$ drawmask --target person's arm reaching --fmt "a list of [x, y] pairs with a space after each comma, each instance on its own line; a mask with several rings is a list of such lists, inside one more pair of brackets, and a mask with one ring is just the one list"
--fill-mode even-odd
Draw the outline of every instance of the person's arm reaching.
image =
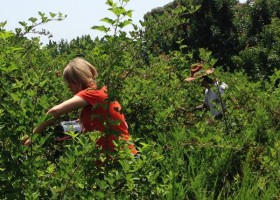
[[[50, 116], [51, 116], [51, 118], [43, 122], [36, 127], [33, 131], [33, 133], [40, 134], [49, 126], [53, 124], [57, 118], [72, 111], [76, 110], [85, 106], [88, 105], [87, 101], [86, 101], [82, 98], [78, 96], [75, 96], [70, 99], [67, 100], [62, 103], [51, 108], [46, 114]], [[25, 138], [23, 142], [24, 145], [28, 146], [32, 143], [31, 142], [29, 138], [27, 139]]]
[[33, 133], [40, 133], [46, 129], [48, 127], [46, 126], [52, 125], [56, 118], [57, 118], [72, 111], [76, 110], [85, 106], [88, 105], [87, 101], [86, 101], [82, 98], [78, 96], [71, 97], [73, 98], [67, 100], [62, 103], [51, 108], [46, 114], [51, 116], [54, 117], [42, 123], [37, 127], [34, 129]]
[[53, 117], [43, 122], [39, 125], [33, 130], [33, 133], [40, 134], [49, 126], [53, 124], [55, 121], [55, 117], [54, 119]]

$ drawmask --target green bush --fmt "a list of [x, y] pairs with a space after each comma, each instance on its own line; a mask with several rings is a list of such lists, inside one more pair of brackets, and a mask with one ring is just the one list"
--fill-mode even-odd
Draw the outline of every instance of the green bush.
[[[209, 112], [191, 112], [192, 108], [203, 101], [202, 89], [197, 82], [190, 84], [183, 81], [189, 74], [189, 66], [193, 61], [192, 53], [185, 55], [178, 51], [154, 56], [148, 52], [144, 56], [141, 41], [135, 31], [133, 40], [121, 32], [112, 36], [108, 34], [103, 40], [95, 41], [94, 52], [91, 48], [84, 50], [86, 58], [94, 63], [100, 72], [99, 84], [110, 84], [109, 93], [111, 99], [118, 98], [123, 106], [131, 134], [139, 152], [139, 158], [135, 159], [123, 148], [116, 153], [117, 160], [104, 157], [94, 145], [100, 133], [95, 132], [78, 135], [71, 133], [74, 138], [62, 144], [54, 143], [55, 131], [51, 128], [42, 136], [32, 134], [33, 127], [44, 119], [44, 113], [53, 105], [62, 101], [70, 96], [59, 73], [73, 55], [65, 55], [63, 51], [54, 57], [54, 49], [41, 48], [37, 40], [29, 40], [0, 28], [0, 94], [1, 98], [0, 113], [0, 146], [1, 150], [0, 169], [0, 199], [7, 199], [276, 199], [280, 198], [279, 187], [280, 183], [279, 166], [280, 145], [279, 138], [279, 122], [280, 115], [279, 88], [273, 86], [279, 77], [279, 71], [275, 71], [267, 80], [253, 81], [241, 71], [232, 73], [225, 72], [218, 68], [215, 72], [215, 77], [228, 84], [229, 88], [223, 97], [227, 110], [224, 119], [209, 123]], [[212, 67], [216, 62], [208, 51], [200, 49], [200, 58]], [[21, 138], [28, 134], [34, 142], [31, 147], [21, 146]], [[110, 0], [106, 2], [116, 13], [120, 12]], [[106, 161], [106, 165], [99, 167], [95, 164], [100, 160]], [[130, 12], [121, 9], [124, 16], [129, 16]], [[78, 117], [74, 115], [65, 116], [65, 120]], [[112, 24], [120, 29], [125, 24]]]

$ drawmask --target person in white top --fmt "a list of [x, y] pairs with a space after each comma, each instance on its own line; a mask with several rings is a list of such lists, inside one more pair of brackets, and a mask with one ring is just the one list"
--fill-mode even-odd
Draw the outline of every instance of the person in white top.
[[224, 94], [224, 90], [228, 88], [228, 85], [222, 82], [221, 84], [217, 81], [215, 81], [208, 76], [213, 73], [214, 69], [210, 69], [204, 70], [203, 67], [202, 63], [198, 63], [191, 66], [191, 74], [189, 78], [188, 78], [184, 80], [190, 82], [197, 79], [201, 79], [201, 86], [205, 88], [204, 95], [204, 99], [203, 104], [202, 104], [198, 106], [193, 110], [200, 110], [205, 109], [209, 111], [214, 118], [215, 119], [220, 119], [224, 116], [225, 107], [223, 104], [221, 96]]
[[[223, 118], [222, 117], [225, 110], [225, 107], [221, 99], [221, 97], [224, 93], [224, 90], [228, 88], [228, 85], [222, 82], [220, 85], [219, 82], [213, 80], [207, 76], [204, 76], [202, 82], [203, 87], [205, 87], [205, 93], [204, 98], [203, 107], [210, 111], [210, 112], [215, 119]], [[213, 89], [216, 89], [216, 91], [213, 91]]]

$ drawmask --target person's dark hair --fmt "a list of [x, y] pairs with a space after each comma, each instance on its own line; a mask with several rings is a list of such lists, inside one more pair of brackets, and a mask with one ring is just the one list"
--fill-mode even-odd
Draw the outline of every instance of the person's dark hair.
[[205, 81], [209, 84], [214, 84], [213, 78], [212, 80], [211, 78], [207, 76], [204, 76], [202, 77], [204, 81]]

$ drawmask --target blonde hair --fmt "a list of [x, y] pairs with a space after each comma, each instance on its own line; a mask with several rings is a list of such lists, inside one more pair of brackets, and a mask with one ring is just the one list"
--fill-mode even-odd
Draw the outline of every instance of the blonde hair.
[[96, 68], [91, 64], [87, 61], [82, 58], [78, 58], [75, 58], [68, 63], [63, 72], [63, 78], [69, 85], [69, 83], [73, 83], [78, 85], [82, 88], [80, 89], [85, 89], [90, 86], [90, 85], [95, 84], [95, 80], [98, 75]]

